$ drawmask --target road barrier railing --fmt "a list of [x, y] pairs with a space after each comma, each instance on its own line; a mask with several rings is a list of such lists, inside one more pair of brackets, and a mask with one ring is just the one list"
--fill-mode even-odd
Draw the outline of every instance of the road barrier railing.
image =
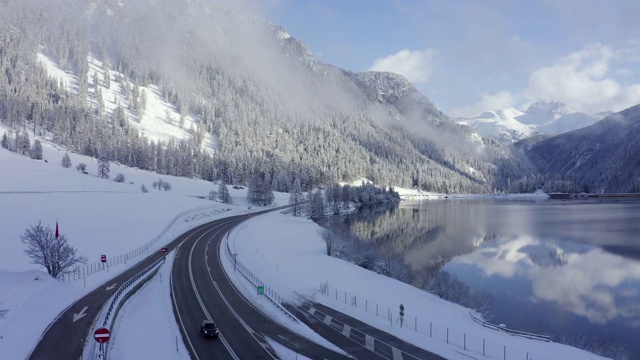
[[299, 323], [299, 319], [295, 316], [284, 307], [285, 299], [273, 288], [264, 283], [259, 277], [254, 274], [241, 262], [237, 260], [237, 254], [232, 253], [229, 244], [228, 237], [229, 233], [226, 234], [226, 252], [229, 258], [234, 265], [234, 271], [238, 271], [247, 280], [257, 288], [262, 286], [263, 292], [261, 295], [265, 297], [294, 322]]
[[205, 206], [187, 210], [177, 214], [165, 228], [156, 236], [142, 245], [128, 252], [112, 257], [108, 257], [105, 263], [98, 261], [75, 267], [73, 271], [64, 275], [62, 279], [67, 282], [81, 280], [88, 276], [104, 271], [108, 271], [110, 267], [121, 264], [125, 264], [134, 260], [139, 261], [143, 259], [137, 257], [142, 254], [148, 255], [149, 251], [163, 239], [163, 243], [169, 243], [175, 236], [204, 223], [211, 220], [215, 217], [232, 210], [231, 208], [224, 208], [209, 206]]
[[[152, 278], [157, 272], [162, 264], [164, 264], [165, 258], [163, 257], [147, 267], [123, 284], [118, 289], [109, 302], [109, 305], [104, 307], [96, 322], [97, 326], [93, 326], [86, 338], [90, 338], [95, 330], [99, 327], [103, 327], [109, 329], [111, 333], [111, 338], [115, 337], [114, 324], [118, 314], [121, 308], [131, 295], [133, 295], [144, 283]], [[106, 343], [103, 347], [98, 346], [94, 341], [90, 341], [90, 345], [88, 349], [83, 349], [84, 359], [87, 360], [100, 359], [104, 360], [108, 359], [108, 347]]]

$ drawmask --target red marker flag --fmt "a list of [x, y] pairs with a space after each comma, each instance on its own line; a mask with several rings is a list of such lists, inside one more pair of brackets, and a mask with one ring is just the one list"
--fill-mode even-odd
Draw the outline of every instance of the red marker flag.
[[56, 241], [59, 237], [59, 232], [58, 221], [56, 221], [56, 226], [55, 235]]

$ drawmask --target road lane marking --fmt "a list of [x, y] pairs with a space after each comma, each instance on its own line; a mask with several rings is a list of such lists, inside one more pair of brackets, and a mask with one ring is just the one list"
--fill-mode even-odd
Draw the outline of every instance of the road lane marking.
[[344, 336], [349, 337], [350, 335], [351, 327], [348, 325], [344, 324], [343, 328], [342, 333]]
[[79, 312], [81, 313], [75, 314], [74, 312], [73, 317], [73, 322], [75, 322], [86, 315], [85, 311], [86, 311], [88, 307], [86, 306]]
[[365, 347], [370, 350], [375, 352], [374, 343], [374, 339], [372, 336], [365, 334]]
[[113, 285], [107, 287], [106, 290], [107, 291], [114, 289], [117, 284], [118, 283], [114, 283]]
[[392, 347], [392, 350], [393, 360], [401, 360], [403, 359], [402, 352], [398, 349], [394, 347]]

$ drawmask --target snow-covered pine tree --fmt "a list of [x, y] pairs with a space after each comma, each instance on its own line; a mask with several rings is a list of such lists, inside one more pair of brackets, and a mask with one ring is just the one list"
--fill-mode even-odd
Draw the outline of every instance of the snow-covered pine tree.
[[43, 150], [41, 142], [37, 139], [36, 139], [30, 152], [30, 155], [32, 159], [41, 160], [43, 159]]
[[106, 154], [102, 154], [98, 157], [97, 161], [98, 165], [97, 175], [98, 177], [108, 179], [109, 177], [110, 165], [109, 160]]
[[221, 202], [227, 204], [232, 204], [233, 201], [231, 196], [225, 183], [221, 181], [219, 186], [218, 193], [218, 197]]
[[326, 216], [324, 212], [325, 208], [324, 198], [321, 191], [317, 190], [312, 194], [309, 215], [310, 219], [318, 223], [324, 223], [326, 220]]
[[1, 147], [7, 149], [9, 149], [9, 137], [8, 137], [6, 132], [5, 132], [2, 137], [1, 143]]
[[72, 166], [70, 158], [67, 151], [65, 154], [63, 156], [61, 164], [64, 168], [69, 168]]
[[292, 192], [289, 199], [289, 204], [292, 204], [293, 216], [301, 217], [303, 214], [303, 209], [304, 195], [301, 190], [301, 186], [299, 178], [296, 177], [293, 183], [292, 187]]

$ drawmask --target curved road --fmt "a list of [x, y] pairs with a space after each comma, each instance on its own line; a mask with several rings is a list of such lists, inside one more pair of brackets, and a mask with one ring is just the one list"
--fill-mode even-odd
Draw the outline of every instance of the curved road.
[[[307, 357], [314, 359], [345, 359], [350, 358], [337, 353], [304, 338], [268, 318], [243, 297], [235, 288], [222, 267], [219, 248], [224, 235], [235, 226], [247, 219], [247, 214], [217, 220], [197, 227], [179, 236], [167, 246], [169, 251], [177, 249], [172, 271], [171, 284], [175, 315], [185, 343], [192, 359], [277, 359], [265, 336]], [[94, 341], [90, 332], [96, 319], [106, 302], [119, 286], [164, 255], [158, 251], [74, 303], [62, 312], [44, 332], [39, 342], [28, 358], [33, 360], [58, 358], [63, 359], [80, 359], [85, 339]], [[328, 340], [346, 351], [351, 358], [364, 359], [430, 359], [441, 358], [422, 351], [412, 351], [412, 346], [383, 333], [374, 334], [374, 340], [368, 327], [338, 313], [323, 315], [319, 309], [329, 313], [330, 309], [310, 308], [308, 303], [291, 309], [309, 326]], [[220, 339], [204, 339], [200, 336], [199, 327], [202, 319], [213, 318], [220, 329]], [[396, 344], [394, 349], [385, 344]]]
[[[84, 344], [88, 337], [88, 341], [95, 341], [92, 337], [91, 331], [96, 318], [109, 298], [117, 291], [120, 286], [157, 260], [165, 255], [158, 250], [126, 271], [101, 285], [95, 290], [78, 300], [62, 311], [43, 333], [38, 343], [27, 359], [34, 360], [49, 360], [53, 358], [66, 359], [77, 359], [81, 357]], [[205, 224], [181, 235], [168, 246], [169, 251], [185, 239], [192, 233], [197, 232], [210, 224]]]
[[[183, 339], [193, 359], [276, 359], [275, 354], [264, 337], [267, 336], [287, 347], [294, 347], [301, 354], [314, 359], [347, 359], [348, 357], [334, 352], [308, 340], [274, 322], [251, 305], [243, 296], [239, 294], [222, 268], [220, 257], [225, 255], [218, 252], [223, 236], [234, 227], [247, 218], [244, 215], [214, 222], [197, 232], [193, 233], [179, 247], [172, 274], [172, 293], [174, 300], [174, 310], [183, 335]], [[220, 339], [205, 339], [200, 336], [199, 327], [202, 320], [208, 318], [213, 319], [219, 327]]]

